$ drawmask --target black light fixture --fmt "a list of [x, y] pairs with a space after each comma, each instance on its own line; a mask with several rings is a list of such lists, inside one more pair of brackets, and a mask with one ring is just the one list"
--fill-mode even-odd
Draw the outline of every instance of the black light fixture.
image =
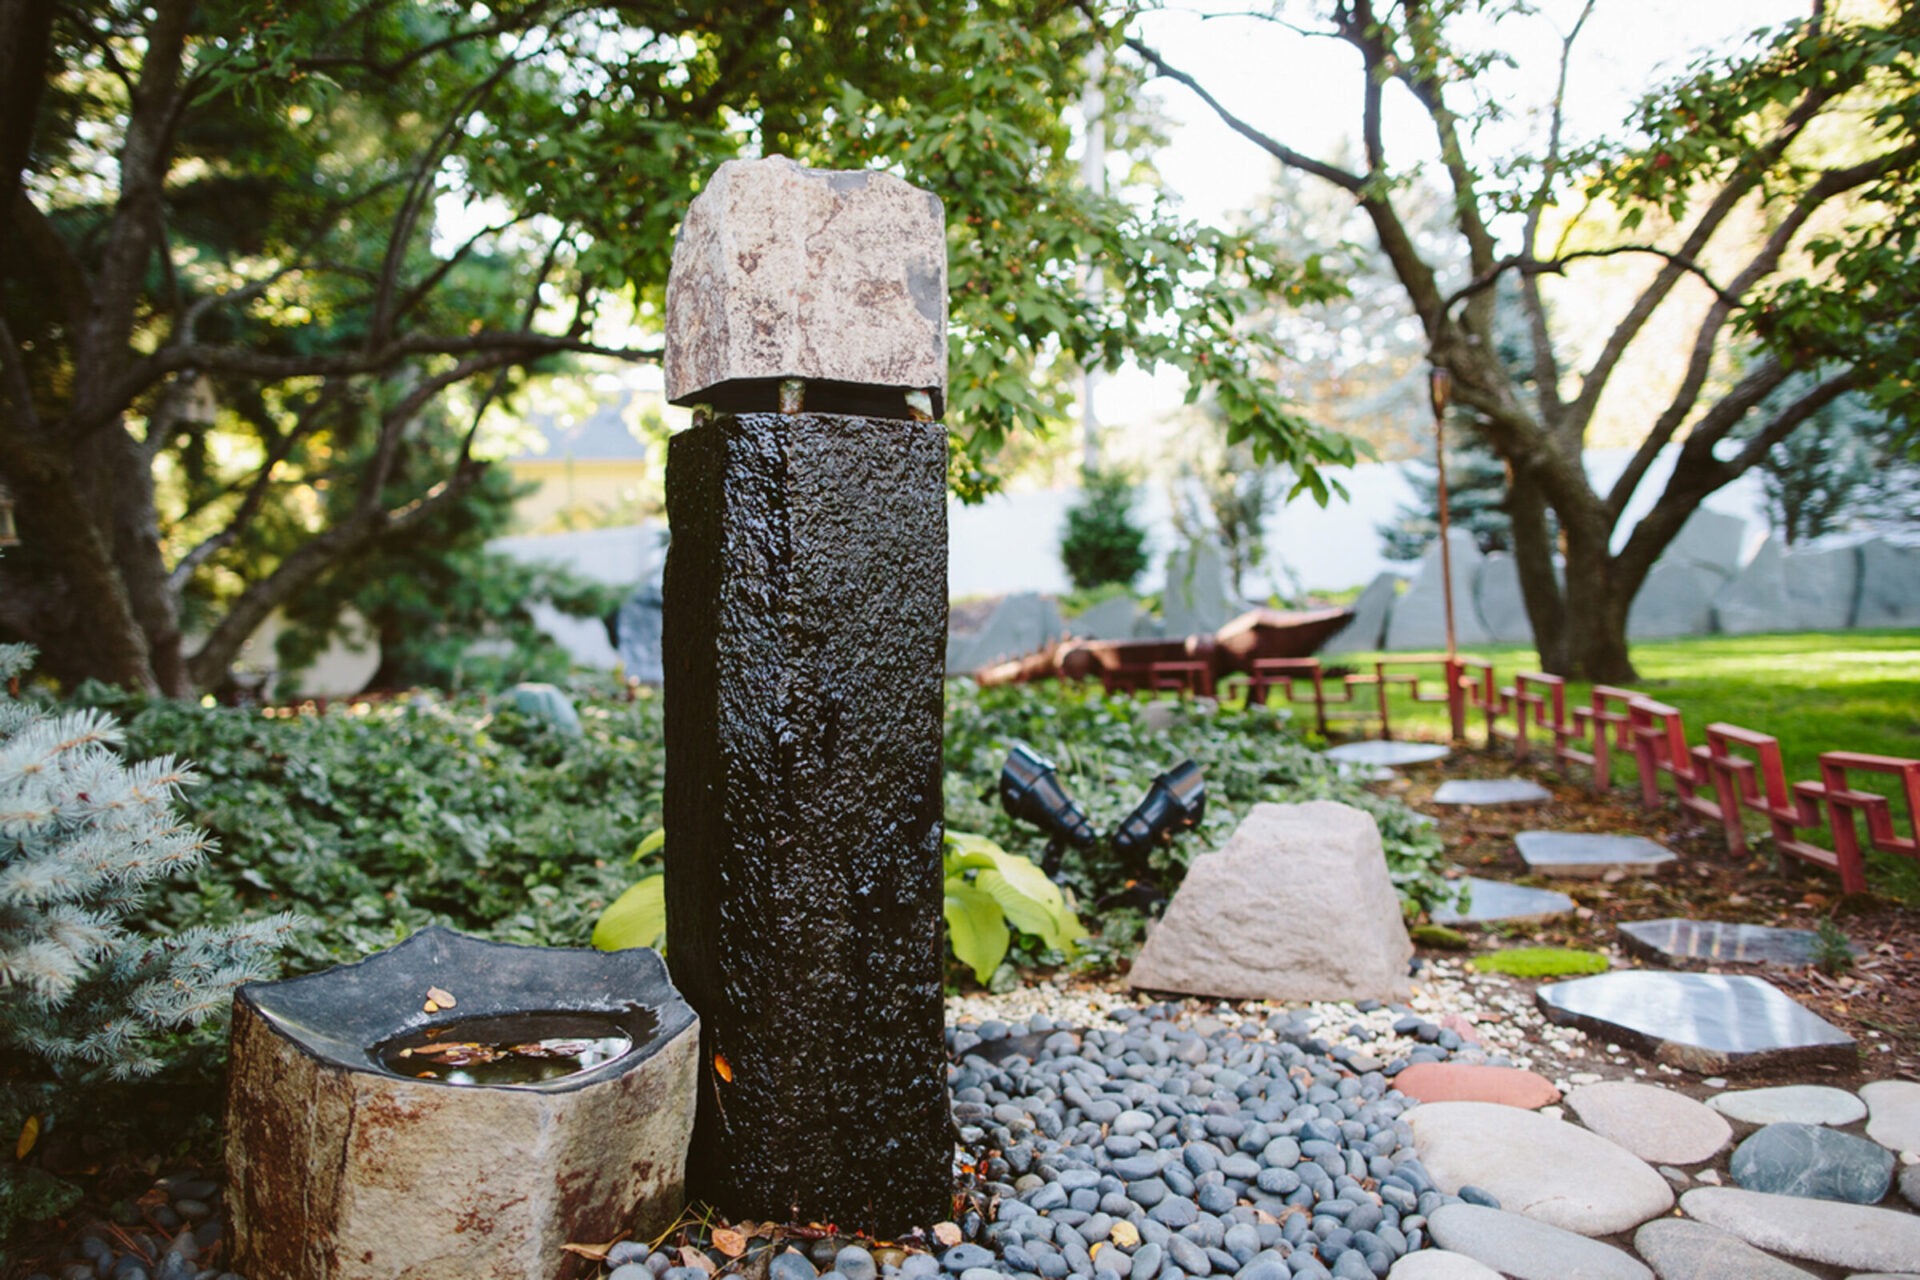
[[1170, 842], [1176, 835], [1197, 825], [1204, 815], [1206, 794], [1203, 771], [1190, 759], [1157, 776], [1144, 799], [1110, 836], [1110, 843], [1115, 853], [1128, 863], [1143, 862], [1148, 851], [1157, 844]]
[[999, 794], [1004, 809], [1013, 818], [1038, 826], [1050, 836], [1041, 865], [1050, 876], [1056, 872], [1067, 844], [1084, 850], [1093, 847], [1099, 838], [1084, 813], [1066, 793], [1057, 776], [1054, 764], [1022, 744], [1016, 744], [1004, 765], [999, 781]]

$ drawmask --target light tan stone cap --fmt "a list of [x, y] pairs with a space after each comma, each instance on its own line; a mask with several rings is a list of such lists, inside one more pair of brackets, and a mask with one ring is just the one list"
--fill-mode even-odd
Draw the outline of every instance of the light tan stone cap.
[[[675, 404], [705, 403], [723, 410], [772, 409], [780, 380], [799, 379], [861, 395], [861, 388], [891, 393], [930, 392], [935, 416], [943, 412], [947, 369], [947, 279], [943, 206], [937, 196], [880, 172], [810, 170], [784, 157], [725, 162], [691, 205], [677, 237], [667, 292], [665, 373], [667, 398]], [[841, 407], [816, 404], [810, 389], [808, 409]]]

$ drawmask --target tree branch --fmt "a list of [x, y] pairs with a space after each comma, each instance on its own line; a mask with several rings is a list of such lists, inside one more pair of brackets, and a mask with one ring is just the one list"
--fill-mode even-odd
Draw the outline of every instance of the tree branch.
[[4, 316], [0, 313], [0, 395], [13, 404], [17, 425], [36, 434], [42, 426], [33, 402], [30, 383], [19, 355], [20, 349]]
[[[1562, 39], [1557, 80], [1552, 103], [1548, 148], [1542, 162], [1540, 181], [1528, 206], [1522, 242], [1524, 253], [1536, 255], [1541, 221], [1560, 171], [1566, 96], [1573, 47], [1595, 7], [1596, 0], [1587, 0], [1571, 29]], [[1558, 434], [1564, 415], [1564, 401], [1559, 388], [1561, 368], [1548, 325], [1546, 311], [1537, 275], [1523, 274], [1521, 295], [1533, 352], [1533, 375], [1543, 423]]]

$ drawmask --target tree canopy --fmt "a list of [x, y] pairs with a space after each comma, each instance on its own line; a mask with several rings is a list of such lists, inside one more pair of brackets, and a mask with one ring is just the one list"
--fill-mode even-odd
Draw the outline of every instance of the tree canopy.
[[[1298, 36], [1297, 56], [1325, 65], [1338, 47], [1352, 73], [1348, 112], [1361, 155], [1345, 164], [1314, 154], [1307, 141], [1251, 122], [1244, 87], [1213, 83], [1142, 38], [1134, 10], [1111, 17], [1141, 68], [1182, 85], [1279, 166], [1344, 192], [1367, 225], [1426, 336], [1430, 361], [1451, 371], [1456, 398], [1509, 470], [1507, 505], [1533, 633], [1547, 670], [1617, 681], [1633, 677], [1625, 636], [1627, 609], [1659, 555], [1704, 497], [1747, 471], [1835, 399], [1858, 390], [1912, 433], [1920, 269], [1913, 209], [1920, 176], [1920, 13], [1908, 4], [1812, 5], [1809, 15], [1702, 58], [1643, 96], [1629, 118], [1608, 133], [1581, 138], [1569, 124], [1570, 60], [1596, 3], [1558, 4], [1559, 75], [1534, 131], [1517, 130], [1498, 72], [1513, 63], [1509, 24], [1538, 18], [1536, 7], [1504, 0], [1277, 0], [1239, 18]], [[1604, 397], [1677, 350], [1679, 365], [1620, 479], [1602, 491], [1586, 476], [1581, 454]], [[1649, 264], [1635, 291], [1588, 351], [1571, 334], [1592, 321], [1594, 265], [1624, 260]], [[1443, 242], [1411, 234], [1416, 194], [1429, 176], [1450, 195], [1450, 226]], [[1670, 448], [1675, 462], [1647, 515], [1624, 528], [1629, 503]], [[1399, 151], [1389, 115], [1424, 125], [1426, 145]], [[1502, 327], [1525, 335], [1519, 365], [1502, 355]], [[1773, 397], [1796, 372], [1818, 372], [1789, 397]]]
[[[1351, 461], [1352, 443], [1291, 413], [1264, 374], [1274, 343], [1237, 320], [1273, 298], [1317, 299], [1338, 289], [1313, 256], [1290, 262], [1250, 239], [1184, 221], [1163, 200], [1100, 197], [1079, 184], [1072, 160], [1080, 89], [1097, 74], [1122, 102], [1138, 71], [1099, 53], [1116, 38], [1067, 4], [940, 0], [703, 6], [571, 0], [316, 0], [277, 4], [0, 1], [0, 397], [0, 476], [14, 491], [23, 543], [0, 562], [0, 633], [37, 642], [54, 673], [180, 693], [219, 686], [240, 646], [269, 613], [474, 501], [489, 467], [488, 424], [527, 382], [584, 359], [654, 361], [674, 227], [707, 173], [733, 155], [785, 154], [815, 165], [888, 168], [940, 194], [948, 209], [952, 296], [950, 415], [957, 491], [986, 491], [997, 444], [1062, 418], [1077, 365], [1171, 364], [1220, 403], [1235, 434], [1325, 499], [1324, 464]], [[1107, 289], [1092, 298], [1079, 285], [1084, 262], [1103, 264]]]

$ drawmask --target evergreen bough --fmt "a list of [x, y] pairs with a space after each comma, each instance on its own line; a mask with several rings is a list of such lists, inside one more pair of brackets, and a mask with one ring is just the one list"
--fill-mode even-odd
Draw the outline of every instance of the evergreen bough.
[[[197, 780], [192, 769], [168, 756], [126, 765], [116, 751], [124, 736], [113, 716], [90, 708], [55, 714], [6, 692], [34, 658], [28, 646], [0, 644], [0, 1050], [11, 1060], [0, 1071], [0, 1119], [9, 1148], [50, 1087], [61, 1088], [145, 1077], [165, 1066], [168, 1037], [224, 1010], [233, 987], [268, 975], [272, 950], [295, 925], [288, 914], [222, 927], [198, 927], [163, 938], [129, 928], [147, 883], [195, 867], [214, 847], [211, 837], [181, 820], [172, 807], [182, 789]], [[57, 1211], [72, 1193], [30, 1167], [0, 1161], [0, 1237], [15, 1219]]]

